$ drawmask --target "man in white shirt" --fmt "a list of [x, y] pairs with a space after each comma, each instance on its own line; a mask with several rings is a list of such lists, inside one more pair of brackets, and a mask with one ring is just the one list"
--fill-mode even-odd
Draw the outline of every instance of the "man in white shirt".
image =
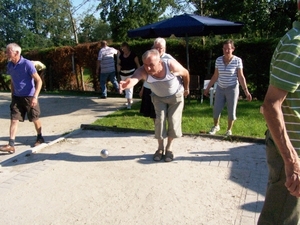
[[96, 69], [96, 74], [98, 75], [100, 71], [100, 79], [101, 94], [101, 98], [106, 99], [107, 97], [107, 90], [106, 83], [108, 79], [110, 80], [114, 87], [118, 93], [119, 87], [116, 77], [116, 73], [114, 57], [119, 54], [119, 51], [112, 47], [108, 46], [106, 41], [101, 41], [101, 48], [98, 54], [98, 57]]

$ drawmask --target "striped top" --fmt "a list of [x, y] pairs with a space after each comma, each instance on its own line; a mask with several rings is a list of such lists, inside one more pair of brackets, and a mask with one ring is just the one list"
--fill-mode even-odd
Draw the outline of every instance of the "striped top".
[[101, 61], [101, 73], [108, 73], [115, 72], [115, 66], [114, 55], [115, 55], [119, 52], [114, 48], [110, 47], [106, 46], [106, 47], [101, 48], [98, 55], [98, 60]]
[[300, 157], [300, 91], [299, 87], [300, 79], [300, 22], [296, 21], [293, 24], [293, 28], [287, 32], [285, 36], [282, 37], [276, 48], [272, 57], [270, 68], [270, 84], [276, 87], [288, 92], [287, 96], [282, 105], [282, 109], [286, 127], [288, 135], [293, 145], [293, 146]]
[[228, 65], [225, 65], [223, 61], [223, 56], [221, 56], [216, 59], [215, 66], [218, 70], [219, 74], [217, 84], [222, 88], [226, 88], [230, 86], [236, 85], [238, 82], [238, 75], [237, 73], [238, 69], [242, 69], [243, 68], [242, 59], [234, 55], [232, 59], [229, 63]]

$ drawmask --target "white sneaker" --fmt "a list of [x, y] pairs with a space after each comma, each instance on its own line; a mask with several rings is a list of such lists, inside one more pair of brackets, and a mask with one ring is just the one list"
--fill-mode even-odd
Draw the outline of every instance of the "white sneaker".
[[[133, 100], [131, 100], [130, 104], [134, 103], [133, 102]], [[126, 102], [125, 104], [127, 107], [128, 103], [128, 102]]]
[[225, 134], [226, 138], [227, 137], [232, 135], [232, 131], [231, 130], [227, 130], [227, 132]]
[[220, 126], [218, 124], [217, 126], [213, 126], [209, 132], [209, 134], [213, 135], [217, 133], [216, 132], [220, 130]]
[[128, 104], [127, 107], [127, 109], [131, 109], [131, 104]]

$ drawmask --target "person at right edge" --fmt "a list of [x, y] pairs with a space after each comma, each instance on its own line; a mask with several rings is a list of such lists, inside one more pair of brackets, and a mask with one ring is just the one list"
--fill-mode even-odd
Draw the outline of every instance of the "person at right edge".
[[[264, 203], [257, 225], [295, 225], [300, 224], [300, 163], [299, 159], [300, 151], [300, 90], [299, 86], [300, 80], [300, 22], [296, 20], [293, 24], [293, 28], [284, 35], [278, 44], [273, 54], [270, 67], [270, 83], [262, 106], [261, 111], [266, 121], [268, 129], [266, 133], [266, 152], [269, 171], [267, 189]], [[298, 10], [300, 10], [300, 0], [297, 1]]]

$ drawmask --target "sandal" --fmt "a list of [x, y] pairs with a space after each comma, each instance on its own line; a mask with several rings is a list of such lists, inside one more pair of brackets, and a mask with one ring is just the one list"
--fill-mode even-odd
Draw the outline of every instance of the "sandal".
[[168, 150], [166, 152], [164, 161], [166, 162], [170, 162], [173, 161], [174, 156], [172, 151]]
[[163, 155], [163, 150], [157, 150], [153, 156], [153, 160], [156, 161], [160, 161], [162, 159]]

